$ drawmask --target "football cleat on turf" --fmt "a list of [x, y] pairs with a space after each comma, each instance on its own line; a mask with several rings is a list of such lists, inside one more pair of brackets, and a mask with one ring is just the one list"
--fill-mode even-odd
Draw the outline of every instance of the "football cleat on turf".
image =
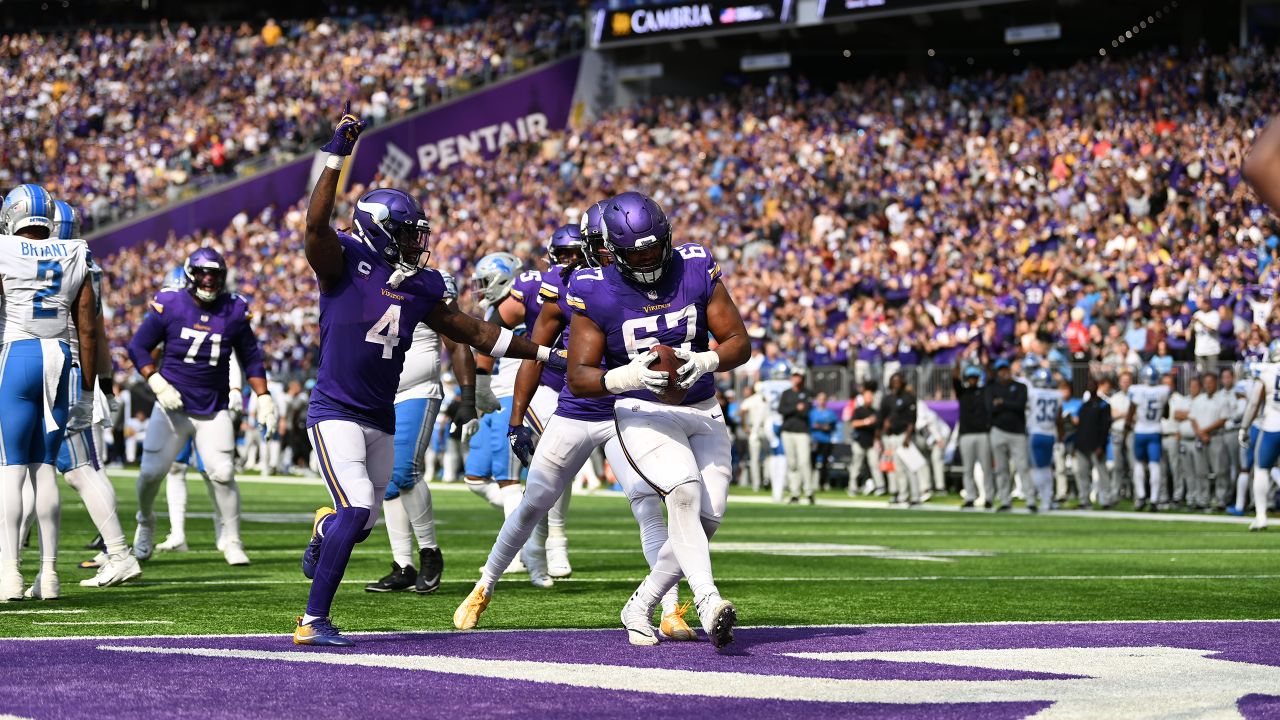
[[1268, 523], [1266, 518], [1256, 518], [1249, 524], [1249, 529], [1251, 532], [1256, 531], [1266, 531], [1268, 528]]
[[329, 618], [320, 618], [308, 624], [303, 625], [303, 618], [299, 615], [293, 638], [294, 645], [304, 645], [338, 647], [348, 647], [354, 645], [353, 641], [340, 635], [340, 629], [333, 625]]
[[136, 517], [138, 523], [133, 544], [133, 551], [136, 558], [141, 561], [148, 560], [152, 555], [154, 547], [154, 536], [156, 520], [154, 513], [149, 516], [143, 516], [140, 511]]
[[231, 540], [226, 543], [223, 551], [226, 562], [232, 566], [246, 566], [250, 565], [250, 560], [244, 550], [243, 543], [239, 540]]
[[553, 586], [554, 582], [547, 571], [547, 561], [544, 552], [533, 551], [529, 552], [523, 552], [525, 564], [528, 568], [531, 584], [539, 588], [549, 588]]
[[319, 559], [322, 542], [322, 537], [319, 532], [320, 523], [327, 517], [337, 513], [332, 507], [320, 507], [314, 515], [312, 535], [302, 557], [302, 568], [304, 576], [310, 579], [314, 579], [315, 568]]
[[139, 564], [136, 558], [126, 551], [118, 557], [105, 559], [94, 577], [79, 581], [80, 586], [104, 588], [111, 587], [125, 583], [140, 576], [142, 572]]
[[481, 615], [487, 607], [491, 599], [491, 594], [487, 593], [483, 585], [478, 584], [454, 612], [453, 621], [455, 628], [459, 630], [469, 630], [475, 628]]
[[653, 607], [640, 597], [640, 592], [638, 588], [624, 606], [620, 614], [622, 625], [626, 629], [630, 644], [640, 646], [651, 646], [660, 643], [651, 621]]
[[1244, 517], [1244, 512], [1242, 509], [1232, 506], [1227, 507], [1225, 512], [1229, 515], [1235, 517]]
[[660, 625], [660, 631], [663, 636], [672, 640], [685, 641], [697, 641], [698, 637], [691, 627], [685, 622], [684, 616], [692, 606], [693, 602], [689, 601], [677, 606], [672, 612], [663, 614]]
[[16, 568], [10, 571], [0, 573], [0, 602], [16, 601], [22, 599], [25, 585], [22, 576]]
[[92, 559], [80, 562], [77, 566], [81, 569], [97, 569], [102, 567], [108, 560], [108, 555], [104, 550], [96, 554]]
[[421, 548], [419, 552], [420, 566], [415, 582], [415, 592], [422, 594], [434, 593], [439, 587], [441, 583], [444, 564], [442, 553], [439, 548]]
[[92, 541], [84, 546], [84, 549], [89, 550], [105, 551], [106, 547], [105, 542], [100, 532]]
[[366, 584], [365, 590], [369, 592], [391, 592], [408, 590], [414, 588], [417, 575], [416, 569], [412, 565], [401, 566], [393, 562], [391, 572], [376, 582]]
[[187, 552], [189, 549], [184, 535], [171, 533], [164, 541], [155, 547], [155, 550], [159, 552]]
[[698, 612], [703, 628], [715, 648], [721, 648], [733, 642], [733, 628], [737, 620], [736, 609], [732, 603], [722, 598], [717, 594], [712, 594], [704, 597], [698, 605]]
[[52, 600], [60, 598], [60, 582], [56, 571], [42, 570], [37, 575], [32, 585], [26, 591], [24, 595], [28, 599], [47, 600]]
[[547, 572], [553, 578], [561, 578], [570, 577], [572, 570], [567, 551], [567, 537], [548, 538], [546, 545]]

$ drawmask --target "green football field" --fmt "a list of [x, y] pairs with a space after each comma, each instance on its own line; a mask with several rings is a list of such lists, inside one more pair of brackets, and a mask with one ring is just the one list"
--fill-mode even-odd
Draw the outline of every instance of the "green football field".
[[[1280, 532], [1248, 533], [1244, 522], [1210, 522], [1203, 519], [1146, 519], [1064, 514], [1046, 516], [852, 507], [833, 493], [818, 506], [778, 506], [736, 493], [712, 549], [721, 592], [737, 604], [743, 625], [796, 625], [1043, 620], [1259, 619], [1280, 618]], [[187, 554], [156, 554], [134, 584], [105, 590], [79, 588], [78, 581], [90, 574], [75, 564], [93, 553], [80, 549], [95, 533], [77, 496], [64, 486], [60, 573], [64, 597], [58, 601], [0, 604], [0, 637], [164, 634], [287, 633], [305, 606], [308, 584], [298, 568], [313, 509], [329, 500], [319, 480], [242, 476], [244, 540], [253, 565], [232, 569], [214, 549], [208, 498], [191, 473]], [[579, 496], [573, 499], [568, 530], [574, 574], [551, 589], [534, 589], [521, 574], [502, 580], [480, 628], [617, 627], [619, 609], [646, 570], [628, 504], [618, 496]], [[334, 606], [334, 622], [351, 632], [449, 629], [453, 610], [471, 588], [501, 522], [500, 514], [459, 485], [435, 485], [434, 504], [446, 566], [443, 587], [433, 595], [366, 593], [362, 585], [388, 572], [391, 554], [381, 525], [356, 549]], [[113, 473], [128, 536], [132, 537], [135, 499], [131, 474]], [[39, 563], [33, 547], [23, 553], [28, 583]], [[162, 515], [158, 541], [168, 525]]]

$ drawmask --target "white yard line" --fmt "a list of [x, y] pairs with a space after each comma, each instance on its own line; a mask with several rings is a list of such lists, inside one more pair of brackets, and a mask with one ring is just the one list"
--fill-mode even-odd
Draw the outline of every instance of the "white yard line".
[[89, 612], [84, 609], [31, 609], [29, 610], [0, 610], [0, 617], [11, 615], [47, 615], [70, 614], [83, 614]]
[[116, 620], [114, 621], [55, 621], [45, 622], [35, 621], [31, 624], [41, 626], [98, 626], [121, 625], [172, 625], [175, 621], [163, 620]]

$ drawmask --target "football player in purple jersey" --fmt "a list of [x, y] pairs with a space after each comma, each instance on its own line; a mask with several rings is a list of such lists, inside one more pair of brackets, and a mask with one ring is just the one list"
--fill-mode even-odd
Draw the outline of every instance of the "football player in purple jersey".
[[[315, 273], [319, 289], [321, 343], [318, 377], [308, 410], [307, 426], [335, 507], [318, 509], [302, 563], [304, 575], [313, 580], [305, 614], [298, 618], [293, 640], [298, 645], [351, 646], [329, 619], [331, 605], [355, 544], [369, 537], [392, 474], [395, 425], [394, 402], [406, 354], [417, 326], [422, 322], [441, 335], [495, 357], [552, 359], [552, 350], [515, 336], [511, 331], [463, 314], [454, 304], [443, 302], [446, 287], [440, 273], [427, 267], [430, 227], [420, 202], [403, 191], [381, 188], [366, 193], [356, 202], [350, 231], [337, 231], [330, 225], [341, 168], [367, 123], [349, 113], [349, 102], [330, 141], [320, 149], [330, 155], [311, 195], [304, 237], [306, 259]], [[474, 389], [463, 388], [465, 405], [475, 406]]]
[[[252, 316], [246, 299], [226, 291], [227, 264], [213, 248], [199, 248], [187, 260], [184, 266], [188, 287], [158, 292], [128, 348], [131, 361], [156, 395], [156, 403], [148, 423], [137, 487], [139, 506], [133, 552], [139, 560], [149, 559], [153, 551], [156, 519], [153, 506], [161, 484], [180, 452], [191, 438], [204, 463], [222, 524], [220, 536], [226, 561], [232, 565], [249, 565], [239, 534], [239, 493], [234, 476], [234, 425], [228, 407], [230, 392], [230, 357], [234, 351], [255, 393], [260, 397], [258, 421], [266, 427], [276, 423], [275, 403], [270, 401], [261, 350], [251, 324]], [[151, 351], [163, 343], [160, 368]]]
[[[731, 478], [731, 440], [715, 392], [713, 372], [732, 370], [748, 360], [750, 347], [741, 316], [722, 280], [720, 266], [700, 244], [673, 246], [671, 227], [664, 212], [651, 198], [630, 191], [608, 201], [601, 220], [605, 245], [615, 259], [609, 267], [576, 272], [567, 303], [575, 309], [570, 332], [568, 386], [576, 397], [618, 396], [613, 410], [623, 453], [638, 476], [666, 500], [669, 534], [650, 573], [623, 608], [623, 623], [631, 636], [653, 636], [652, 610], [683, 574], [687, 578], [702, 626], [717, 649], [732, 641], [737, 609], [720, 595], [713, 578], [708, 542], [723, 517]], [[667, 374], [648, 368], [656, 356], [650, 348], [659, 344], [670, 346], [684, 363], [678, 370], [678, 385], [687, 393], [679, 405], [663, 404], [654, 394], [667, 391]]]

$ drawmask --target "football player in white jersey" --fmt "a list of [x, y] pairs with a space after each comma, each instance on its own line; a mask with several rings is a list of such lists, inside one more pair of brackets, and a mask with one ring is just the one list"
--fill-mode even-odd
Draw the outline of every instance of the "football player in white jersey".
[[[462, 400], [453, 421], [460, 426], [476, 423], [475, 396], [475, 360], [470, 348], [441, 337], [423, 322], [414, 329], [412, 344], [405, 354], [405, 362], [395, 400], [396, 430], [394, 439], [395, 457], [391, 480], [384, 497], [383, 513], [393, 557], [392, 571], [386, 576], [365, 586], [368, 592], [389, 592], [414, 589], [420, 595], [435, 592], [440, 586], [444, 563], [435, 532], [431, 491], [423, 477], [426, 456], [443, 398], [440, 367], [440, 352], [442, 340], [449, 352], [453, 371], [460, 383]], [[457, 298], [456, 282], [448, 272], [440, 271], [446, 288], [445, 301], [452, 304]], [[419, 549], [416, 569], [412, 557], [412, 538], [416, 538]]]
[[[514, 360], [499, 361], [480, 352], [476, 357], [476, 407], [483, 413], [478, 430], [471, 439], [464, 466], [465, 480], [471, 490], [502, 510], [505, 517], [510, 516], [519, 505], [523, 492], [520, 482], [521, 463], [508, 444], [507, 429], [510, 424], [515, 380], [521, 363]], [[486, 255], [476, 264], [471, 285], [485, 311], [484, 319], [510, 329], [522, 337], [525, 333], [525, 306], [512, 292], [524, 264], [511, 253], [499, 252]], [[547, 572], [545, 546], [546, 528], [545, 523], [529, 538], [521, 555], [523, 566], [514, 561], [507, 572], [519, 572], [527, 567], [531, 583], [539, 587], [549, 587], [554, 583]]]
[[1253, 490], [1255, 509], [1255, 518], [1250, 525], [1250, 531], [1266, 530], [1268, 526], [1267, 510], [1269, 505], [1272, 487], [1272, 471], [1280, 460], [1280, 340], [1273, 340], [1269, 346], [1267, 362], [1257, 364], [1256, 369], [1258, 380], [1254, 385], [1241, 430], [1242, 443], [1247, 442], [1247, 429], [1260, 416], [1260, 433], [1256, 441], [1253, 474]]
[[[65, 433], [89, 430], [93, 420], [93, 382], [97, 375], [98, 336], [96, 330], [97, 301], [89, 278], [87, 245], [53, 238], [53, 198], [40, 186], [26, 183], [8, 193], [0, 210], [0, 227], [7, 235], [0, 239], [0, 286], [3, 292], [3, 305], [0, 309], [0, 414], [5, 420], [0, 426], [0, 602], [22, 598], [24, 588], [19, 555], [22, 486], [30, 473], [34, 479], [38, 514], [50, 514], [40, 522], [48, 531], [41, 536], [41, 566], [32, 596], [56, 597], [59, 591], [56, 567], [57, 488], [54, 464]], [[74, 405], [70, 405], [70, 330], [73, 318], [80, 345], [81, 393]]]
[[1055, 447], [1062, 436], [1062, 397], [1051, 371], [1046, 368], [1038, 368], [1031, 375], [1031, 386], [1028, 390], [1027, 423], [1031, 461], [1031, 478], [1033, 487], [1027, 488], [1027, 509], [1035, 513], [1041, 508], [1047, 511], [1053, 508], [1054, 488], [1054, 455]]
[[1133, 478], [1135, 510], [1149, 509], [1152, 513], [1158, 510], [1162, 492], [1161, 460], [1162, 450], [1162, 422], [1171, 392], [1170, 388], [1160, 382], [1160, 374], [1153, 366], [1145, 366], [1141, 372], [1142, 384], [1131, 386], [1128, 393], [1130, 403], [1126, 427], [1132, 430], [1134, 438], [1134, 459]]
[[1237, 475], [1236, 499], [1234, 505], [1226, 507], [1227, 514], [1237, 517], [1243, 517], [1246, 509], [1252, 483], [1253, 466], [1257, 440], [1261, 433], [1261, 417], [1256, 415], [1251, 424], [1243, 424], [1244, 419], [1255, 390], [1260, 381], [1257, 376], [1258, 363], [1253, 360], [1246, 360], [1242, 377], [1235, 385], [1235, 393], [1237, 398], [1238, 416], [1241, 422], [1241, 426], [1238, 431], [1239, 447], [1239, 471]]

